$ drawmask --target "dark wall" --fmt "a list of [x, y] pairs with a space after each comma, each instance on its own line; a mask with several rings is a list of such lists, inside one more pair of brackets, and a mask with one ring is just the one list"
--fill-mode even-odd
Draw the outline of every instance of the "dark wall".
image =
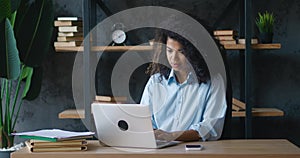
[[[276, 25], [274, 29], [274, 42], [278, 42], [282, 44], [281, 50], [267, 50], [253, 51], [253, 73], [251, 101], [255, 107], [272, 107], [282, 109], [286, 114], [282, 117], [266, 117], [253, 119], [253, 138], [285, 138], [300, 146], [300, 88], [300, 48], [299, 41], [300, 33], [298, 30], [300, 27], [300, 1], [294, 0], [270, 0], [260, 1], [254, 0], [253, 7], [253, 15], [256, 16], [257, 11], [273, 11], [276, 17]], [[68, 108], [74, 108], [74, 104], [72, 96], [72, 71], [75, 53], [56, 53], [52, 47], [44, 65], [44, 77], [42, 91], [40, 95], [35, 101], [29, 102], [25, 102], [21, 112], [17, 127], [17, 131], [23, 131], [44, 128], [60, 128], [70, 130], [86, 130], [80, 120], [61, 120], [57, 118], [58, 113]], [[137, 1], [127, 0], [125, 1], [117, 0], [104, 1], [113, 13], [126, 9], [139, 6], [154, 5], [163, 6], [173, 8], [190, 14], [206, 21], [209, 26], [213, 26], [221, 15], [224, 15], [224, 11], [231, 0], [180, 0], [176, 1], [156, 0]], [[81, 16], [82, 6], [81, 1], [63, 0], [54, 0], [56, 10], [55, 16]], [[240, 77], [239, 53], [238, 51], [227, 51], [227, 56], [231, 72], [230, 72], [234, 91], [233, 93], [234, 97], [239, 98]], [[232, 28], [238, 30], [239, 28], [238, 3], [229, 8], [226, 16], [222, 17], [217, 26], [219, 28]], [[242, 138], [244, 126], [243, 119], [233, 118], [233, 138]], [[102, 11], [98, 11], [97, 20], [102, 20], [105, 16]], [[142, 39], [148, 39], [145, 37], [139, 37]], [[256, 33], [256, 28], [252, 31]]]

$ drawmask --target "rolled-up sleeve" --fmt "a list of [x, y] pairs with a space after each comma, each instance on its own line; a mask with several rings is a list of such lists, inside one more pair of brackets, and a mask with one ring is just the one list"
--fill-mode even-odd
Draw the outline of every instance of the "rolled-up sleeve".
[[227, 105], [226, 107], [226, 90], [224, 81], [221, 75], [218, 75], [213, 78], [212, 77], [210, 88], [206, 98], [206, 104], [205, 109], [203, 115], [203, 119], [199, 123], [191, 125], [190, 129], [198, 131], [199, 135], [202, 139], [203, 141], [210, 140], [216, 140], [220, 138], [221, 136], [224, 124], [225, 117]]

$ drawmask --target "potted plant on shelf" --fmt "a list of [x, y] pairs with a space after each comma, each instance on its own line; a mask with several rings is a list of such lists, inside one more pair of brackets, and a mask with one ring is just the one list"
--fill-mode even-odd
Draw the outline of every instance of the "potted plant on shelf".
[[12, 147], [14, 143], [14, 137], [10, 135], [14, 130], [19, 114], [20, 108], [24, 100], [32, 100], [36, 98], [40, 92], [42, 76], [42, 69], [41, 65], [44, 57], [48, 51], [52, 35], [53, 25], [53, 5], [52, 0], [38, 0], [34, 1], [28, 0], [2, 0], [0, 3], [1, 8], [0, 13], [0, 93], [0, 149]]
[[259, 12], [255, 22], [257, 27], [259, 31], [259, 36], [258, 36], [261, 43], [272, 43], [273, 35], [273, 29], [275, 18], [273, 14], [274, 13], [269, 13], [267, 10], [265, 13], [261, 13]]

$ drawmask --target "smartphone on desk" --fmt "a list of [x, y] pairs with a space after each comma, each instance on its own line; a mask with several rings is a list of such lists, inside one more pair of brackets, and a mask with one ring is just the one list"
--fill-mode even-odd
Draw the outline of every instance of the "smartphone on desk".
[[185, 150], [190, 151], [197, 151], [198, 149], [198, 151], [202, 150], [203, 146], [200, 144], [189, 144], [185, 145]]

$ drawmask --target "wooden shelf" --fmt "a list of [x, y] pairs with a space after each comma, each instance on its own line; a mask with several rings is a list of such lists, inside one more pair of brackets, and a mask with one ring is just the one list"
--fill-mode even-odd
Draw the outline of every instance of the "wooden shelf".
[[[153, 50], [153, 46], [94, 46], [96, 47], [92, 47], [92, 51], [105, 51], [109, 52], [120, 51], [129, 51], [127, 50], [136, 51], [149, 51]], [[281, 48], [281, 44], [277, 43], [274, 43], [270, 44], [252, 44], [252, 48], [255, 49], [279, 49]], [[55, 47], [56, 52], [83, 52], [83, 46], [79, 46], [77, 47]], [[224, 48], [228, 50], [240, 50], [245, 49], [245, 45], [243, 44], [228, 44], [224, 45]]]
[[[281, 44], [279, 43], [272, 43], [270, 44], [254, 44], [250, 45], [252, 46], [252, 49], [279, 49], [281, 48]], [[224, 48], [228, 50], [240, 50], [245, 49], [245, 44], [226, 44], [225, 46], [224, 44]]]
[[[280, 116], [284, 116], [284, 112], [278, 109], [272, 108], [253, 108], [252, 112], [252, 116], [257, 117], [269, 117]], [[58, 114], [59, 119], [83, 119], [84, 117], [84, 110], [82, 109], [69, 109], [62, 112]], [[245, 111], [232, 111], [232, 117], [245, 117]]]
[[[284, 112], [278, 109], [274, 108], [252, 108], [252, 116], [255, 117], [267, 117], [280, 116], [284, 116]], [[245, 111], [232, 111], [232, 117], [245, 117]]]
[[[116, 52], [122, 52], [130, 50], [133, 51], [148, 51], [153, 50], [153, 46], [96, 46], [91, 48], [91, 51], [99, 51]], [[83, 46], [79, 46], [77, 47], [55, 47], [56, 52], [83, 52]]]

